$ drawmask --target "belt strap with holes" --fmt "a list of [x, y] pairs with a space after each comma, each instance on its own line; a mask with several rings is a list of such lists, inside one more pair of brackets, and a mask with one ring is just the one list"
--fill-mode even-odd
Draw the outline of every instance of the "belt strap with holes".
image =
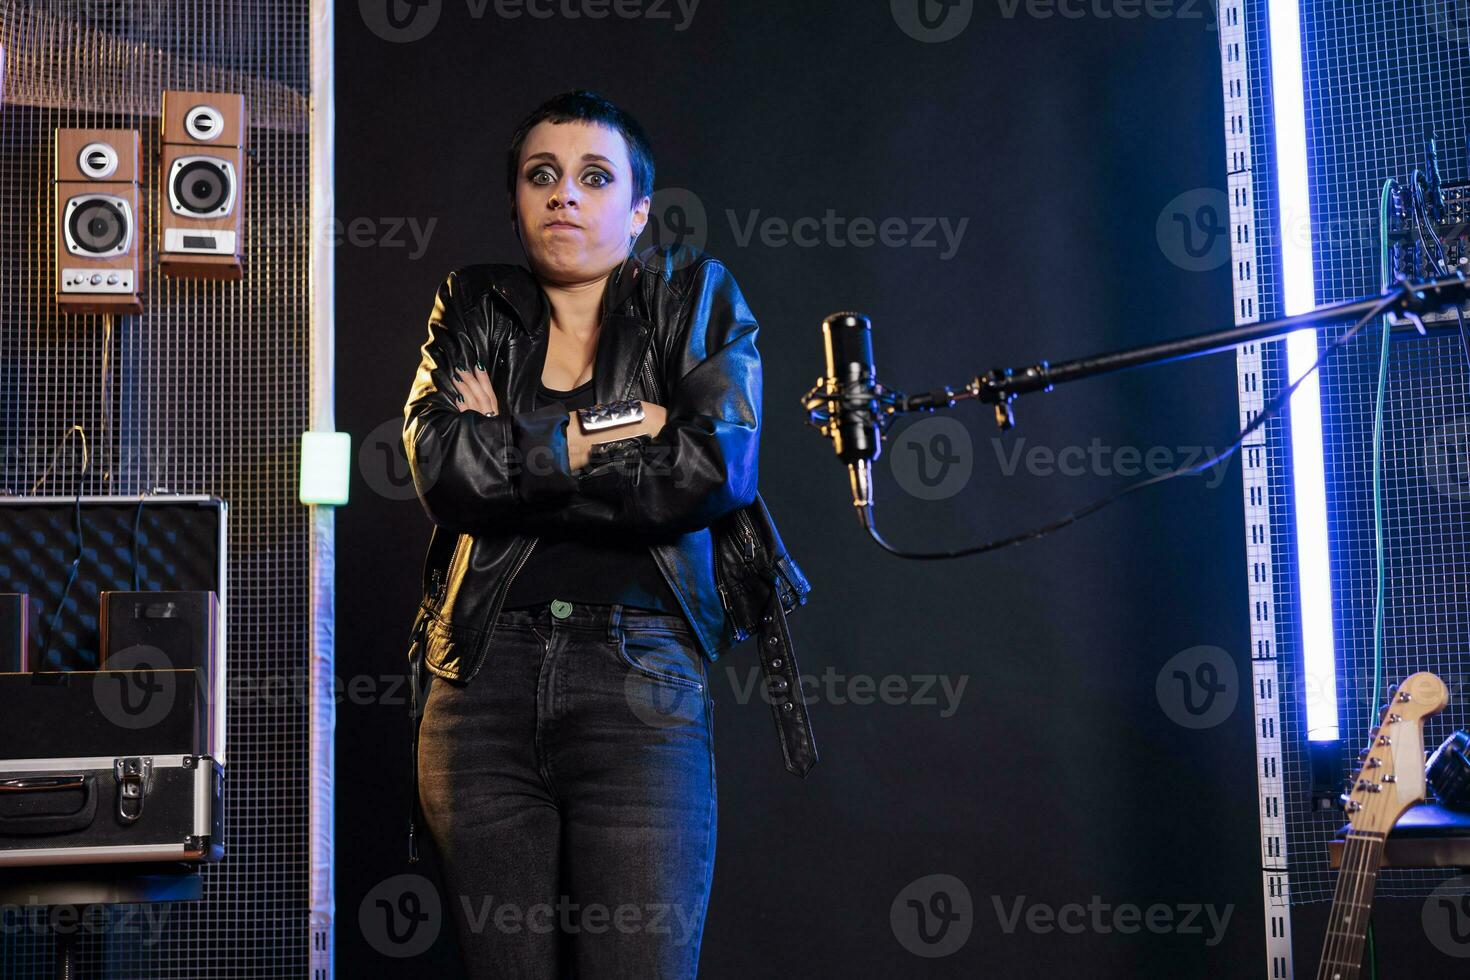
[[773, 589], [770, 602], [763, 616], [758, 633], [759, 657], [787, 771], [803, 779], [818, 760], [811, 729], [810, 719], [799, 681], [799, 673], [790, 632], [778, 589]]

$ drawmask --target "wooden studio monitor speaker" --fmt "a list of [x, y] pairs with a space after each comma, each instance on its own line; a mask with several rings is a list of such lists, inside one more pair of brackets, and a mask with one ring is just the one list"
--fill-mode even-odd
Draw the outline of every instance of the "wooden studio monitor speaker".
[[241, 256], [244, 191], [243, 168], [248, 117], [243, 94], [178, 91], [163, 92], [163, 144], [161, 150], [159, 268], [169, 277], [236, 280], [243, 277]]
[[57, 303], [71, 313], [141, 314], [139, 247], [139, 136], [135, 130], [57, 129], [55, 139], [55, 193], [56, 235], [54, 243]]

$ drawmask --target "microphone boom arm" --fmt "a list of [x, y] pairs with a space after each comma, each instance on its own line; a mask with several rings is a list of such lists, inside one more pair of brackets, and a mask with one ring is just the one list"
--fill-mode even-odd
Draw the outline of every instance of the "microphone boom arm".
[[[1015, 425], [1012, 403], [1021, 394], [1050, 391], [1055, 385], [1108, 373], [1226, 351], [1251, 342], [1277, 337], [1300, 329], [1350, 321], [1368, 313], [1394, 293], [1399, 294], [1387, 310], [1403, 313], [1421, 334], [1426, 332], [1420, 314], [1463, 303], [1470, 297], [1470, 281], [1459, 271], [1449, 276], [1417, 284], [1398, 283], [1378, 295], [1327, 304], [1309, 312], [1143, 346], [1050, 364], [1046, 360], [1021, 369], [997, 368], [975, 377], [958, 390], [948, 386], [912, 395], [874, 384], [874, 399], [879, 410], [879, 424], [884, 429], [897, 415], [920, 411], [929, 412], [971, 399], [994, 406], [998, 428], [1005, 430]], [[821, 381], [803, 400], [812, 424], [826, 424], [829, 415], [817, 405], [842, 394], [818, 395]]]

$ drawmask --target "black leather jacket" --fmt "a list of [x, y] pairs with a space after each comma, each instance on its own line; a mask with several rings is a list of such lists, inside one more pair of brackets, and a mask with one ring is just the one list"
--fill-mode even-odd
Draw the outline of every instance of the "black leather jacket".
[[[722, 516], [755, 500], [763, 382], [755, 321], [730, 271], [713, 257], [663, 248], [628, 258], [607, 289], [593, 375], [597, 403], [632, 398], [655, 401], [654, 392], [664, 392], [667, 424], [656, 438], [642, 440], [631, 455], [569, 471], [566, 447], [567, 416], [561, 407], [532, 408], [547, 351], [550, 307], [532, 273], [517, 265], [479, 264], [457, 269], [441, 284], [434, 302], [421, 361], [405, 410], [404, 445], [418, 496], [433, 524], [456, 537], [446, 576], [426, 562], [424, 662], [432, 674], [453, 680], [472, 679], [485, 661], [504, 596], [544, 529], [622, 529], [643, 535], [711, 663], [736, 642], [716, 586], [710, 525]], [[495, 417], [461, 409], [453, 396], [453, 372], [479, 362], [487, 368], [501, 409]]]

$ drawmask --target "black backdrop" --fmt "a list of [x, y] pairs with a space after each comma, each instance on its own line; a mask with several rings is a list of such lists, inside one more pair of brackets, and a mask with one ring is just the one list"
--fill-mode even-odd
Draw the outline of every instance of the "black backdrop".
[[[429, 526], [393, 450], [434, 291], [447, 270], [472, 261], [520, 261], [504, 209], [504, 149], [515, 122], [545, 96], [578, 86], [599, 89], [637, 114], [654, 139], [661, 188], [688, 189], [705, 209], [706, 248], [731, 266], [760, 322], [766, 396], [761, 489], [815, 591], [792, 621], [805, 674], [964, 682], [957, 704], [852, 703], [842, 682], [809, 696], [821, 762], [804, 783], [784, 773], [766, 705], [737, 702], [755, 662], [748, 643], [715, 665], [721, 830], [701, 968], [706, 976], [1260, 976], [1265, 974], [1249, 674], [1245, 556], [1239, 469], [1149, 490], [1049, 539], [998, 554], [948, 563], [902, 562], [870, 543], [851, 516], [845, 474], [797, 405], [821, 369], [820, 320], [841, 308], [872, 315], [880, 375], [904, 390], [958, 384], [985, 368], [1079, 355], [1229, 324], [1228, 253], [1190, 257], [1209, 234], [1202, 201], [1224, 222], [1225, 157], [1217, 39], [1209, 4], [1162, 5], [1172, 16], [1031, 16], [1051, 8], [983, 1], [957, 38], [934, 44], [911, 37], [885, 0], [783, 4], [703, 0], [689, 21], [675, 4], [627, 4], [643, 16], [567, 17], [599, 9], [595, 1], [531, 4], [554, 17], [504, 16], [524, 4], [432, 1], [396, 40], [377, 1], [339, 6], [337, 30], [337, 228], [316, 230], [337, 242], [338, 427], [352, 432], [358, 457], [350, 505], [338, 513], [338, 969], [458, 976], [450, 927], [418, 958], [392, 959], [367, 909], [406, 872], [433, 872], [406, 863], [407, 720], [397, 687]], [[998, 442], [987, 411], [969, 404], [948, 415], [967, 432], [900, 422], [878, 468], [879, 523], [890, 540], [921, 550], [963, 545], [1055, 516], [1127, 481], [1119, 469], [1176, 462], [1229, 441], [1237, 424], [1234, 361], [1227, 355], [1085, 383], [1019, 402], [1020, 428]], [[910, 883], [937, 874], [956, 876], [969, 892], [973, 931], [956, 953], [932, 959], [910, 952], [889, 911]], [[1237, 704], [1217, 725], [1189, 729], [1155, 681], [1176, 653], [1215, 646]], [[830, 212], [919, 235], [927, 217], [965, 225], [956, 248], [938, 230], [907, 245], [868, 245], [852, 227], [813, 247], [745, 230], [751, 221], [822, 219]], [[1177, 927], [1197, 904], [1230, 916], [1220, 934], [1202, 912], [1193, 927], [1156, 931], [1092, 911], [1049, 928], [1044, 912], [1068, 906], [1167, 906]], [[1382, 955], [1429, 962], [1415, 904], [1389, 903], [1379, 918]], [[923, 446], [968, 458], [973, 470], [954, 493], [927, 500], [912, 455]], [[1322, 907], [1297, 910], [1299, 975], [1315, 965]], [[1172, 212], [1190, 215], [1196, 236], [1186, 244]], [[1064, 473], [1046, 454], [1074, 449]]]

